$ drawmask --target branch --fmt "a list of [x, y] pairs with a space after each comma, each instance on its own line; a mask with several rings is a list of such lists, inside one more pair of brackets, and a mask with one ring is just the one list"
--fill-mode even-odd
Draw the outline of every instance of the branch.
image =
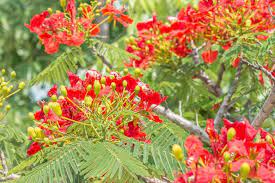
[[260, 70], [261, 71], [266, 75], [275, 83], [275, 77], [273, 76], [271, 72], [270, 72], [262, 66], [258, 64], [253, 64], [249, 62], [248, 61], [243, 59], [242, 62], [243, 63], [252, 68], [256, 70]]
[[199, 74], [196, 74], [195, 77], [199, 78], [202, 82], [203, 80], [203, 82], [209, 91], [211, 93], [217, 97], [221, 96], [222, 94], [221, 88], [215, 83], [213, 83], [215, 82], [211, 80], [205, 72], [201, 71], [199, 71]]
[[209, 138], [207, 134], [204, 130], [199, 127], [195, 125], [190, 121], [189, 121], [182, 117], [172, 112], [172, 111], [161, 106], [154, 106], [153, 109], [154, 112], [165, 117], [171, 121], [178, 125], [184, 129], [185, 129], [191, 133], [192, 133], [199, 136], [201, 140], [208, 144], [209, 144]]
[[273, 87], [269, 95], [264, 104], [257, 115], [256, 116], [253, 121], [252, 124], [255, 128], [260, 128], [261, 126], [268, 117], [274, 108], [275, 106], [275, 85], [273, 85]]
[[159, 178], [154, 178], [144, 177], [140, 176], [139, 178], [146, 183], [171, 183], [171, 181], [170, 181], [166, 178], [164, 176], [163, 180], [157, 179]]
[[220, 69], [218, 75], [217, 84], [216, 82], [216, 87], [220, 87], [224, 72], [225, 71], [225, 67], [224, 63], [221, 63]]
[[113, 69], [113, 65], [102, 55], [96, 52], [95, 48], [92, 48], [92, 51], [96, 56], [100, 58], [104, 65], [105, 65], [111, 69]]
[[216, 116], [214, 122], [216, 130], [217, 129], [219, 129], [219, 126], [222, 119], [224, 115], [228, 109], [228, 106], [231, 99], [233, 95], [237, 88], [238, 82], [240, 78], [242, 66], [242, 62], [241, 61], [238, 67], [237, 72], [236, 71], [235, 77], [230, 87], [226, 96], [225, 96], [223, 101]]
[[8, 168], [5, 155], [3, 151], [1, 149], [0, 151], [0, 159], [3, 170], [0, 170], [0, 174], [4, 175], [2, 176], [4, 177], [0, 177], [0, 182], [5, 182], [9, 180], [14, 180], [19, 178], [20, 176], [16, 174], [14, 174], [8, 175]]

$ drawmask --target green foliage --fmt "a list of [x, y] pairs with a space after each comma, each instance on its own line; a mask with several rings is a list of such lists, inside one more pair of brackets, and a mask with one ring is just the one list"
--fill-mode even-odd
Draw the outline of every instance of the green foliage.
[[52, 61], [50, 65], [36, 76], [30, 83], [32, 85], [36, 84], [40, 82], [57, 83], [59, 83], [64, 82], [67, 77], [67, 71], [74, 72], [78, 69], [78, 64], [82, 64], [84, 63], [83, 54], [80, 47], [71, 47], [71, 48], [67, 48], [67, 50], [63, 53], [54, 61]]

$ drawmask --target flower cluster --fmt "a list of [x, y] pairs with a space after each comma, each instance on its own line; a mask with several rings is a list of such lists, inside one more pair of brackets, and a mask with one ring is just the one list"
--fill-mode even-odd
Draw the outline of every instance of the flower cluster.
[[[64, 12], [58, 11], [54, 12], [50, 9], [39, 14], [34, 16], [31, 20], [30, 24], [26, 24], [26, 27], [33, 33], [37, 34], [42, 43], [45, 47], [45, 51], [49, 54], [57, 53], [61, 44], [72, 46], [79, 46], [83, 44], [87, 38], [98, 35], [100, 31], [99, 26], [112, 18], [126, 26], [130, 23], [132, 23], [132, 19], [127, 16], [123, 14], [124, 9], [116, 9], [113, 5], [114, 1], [113, 1], [105, 7], [101, 7], [101, 3], [94, 1], [90, 4], [82, 3], [77, 10], [76, 5], [75, 0], [68, 0], [68, 2], [65, 0], [61, 1], [61, 5], [65, 10]], [[99, 23], [95, 23], [96, 17], [100, 16], [101, 12], [103, 16], [107, 16], [104, 20]], [[77, 15], [77, 11], [78, 9], [79, 15]]]
[[201, 46], [206, 43], [205, 49], [201, 56], [204, 62], [208, 64], [215, 62], [218, 57], [218, 50], [211, 50], [211, 46], [215, 44], [219, 45], [225, 50], [229, 49], [237, 38], [245, 34], [252, 34], [260, 40], [264, 40], [268, 38], [268, 31], [272, 31], [275, 27], [269, 9], [273, 9], [275, 5], [274, 1], [268, 0], [250, 0], [252, 1], [238, 0], [229, 1], [227, 0], [216, 1], [208, 0], [201, 0], [197, 9], [190, 7], [184, 8], [178, 13], [177, 17], [169, 17], [167, 23], [157, 20], [156, 15], [150, 20], [143, 22], [137, 24], [138, 36], [137, 38], [130, 38], [128, 41], [127, 51], [136, 55], [140, 58], [138, 59], [132, 59], [126, 66], [145, 68], [154, 63], [162, 63], [169, 62], [173, 56], [176, 58], [184, 58], [192, 53], [195, 48]]
[[224, 126], [221, 130], [220, 134], [217, 133], [214, 128], [214, 121], [210, 118], [207, 122], [206, 132], [208, 133], [210, 139], [211, 149], [209, 150], [203, 147], [203, 143], [195, 136], [192, 135], [187, 138], [184, 145], [187, 153], [187, 159], [183, 161], [183, 156], [181, 148], [177, 145], [173, 145], [173, 153], [177, 159], [185, 163], [188, 170], [183, 174], [179, 174], [175, 182], [182, 183], [196, 182], [201, 183], [215, 182], [219, 183], [234, 182], [242, 182], [246, 180], [263, 182], [267, 183], [271, 183], [275, 182], [275, 140], [273, 136], [262, 129], [256, 130], [250, 125], [248, 121], [236, 122], [232, 123], [224, 118]]
[[47, 93], [51, 97], [51, 101], [47, 102], [43, 101], [39, 103], [41, 109], [34, 114], [29, 114], [36, 122], [36, 128], [28, 127], [28, 133], [33, 142], [28, 151], [28, 155], [34, 154], [43, 148], [52, 145], [59, 145], [83, 138], [96, 140], [119, 141], [126, 137], [132, 138], [141, 141], [150, 142], [143, 130], [146, 124], [145, 120], [150, 120], [159, 123], [163, 122], [152, 110], [154, 106], [161, 104], [166, 98], [149, 88], [149, 86], [143, 83], [138, 79], [129, 74], [122, 76], [115, 72], [111, 72], [109, 76], [103, 76], [94, 70], [90, 70], [86, 74], [84, 81], [75, 74], [69, 73], [70, 86], [67, 87], [63, 86], [60, 87], [60, 95], [58, 98], [58, 89], [56, 85]]
[[[12, 81], [16, 76], [16, 72], [14, 71], [10, 72], [10, 75], [7, 74], [5, 69], [3, 69], [1, 70], [0, 79], [0, 121], [3, 120], [3, 119], [7, 113], [11, 108], [12, 107], [8, 104], [5, 105], [6, 101], [12, 96], [23, 89], [24, 89], [25, 85], [25, 83], [24, 82], [20, 82], [17, 88], [14, 88], [14, 84], [13, 86]], [[1, 109], [4, 108], [4, 110]]]

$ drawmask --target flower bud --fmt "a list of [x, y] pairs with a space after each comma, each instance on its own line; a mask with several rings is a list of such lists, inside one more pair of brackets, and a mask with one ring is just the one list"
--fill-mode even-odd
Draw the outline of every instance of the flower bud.
[[11, 75], [12, 78], [15, 78], [16, 76], [16, 72], [14, 71], [12, 71], [10, 75]]
[[141, 70], [138, 68], [137, 67], [134, 71], [135, 76], [138, 77], [141, 75]]
[[66, 6], [66, 2], [67, 4], [66, 0], [60, 0], [60, 6], [63, 8], [67, 7]]
[[251, 26], [252, 22], [249, 18], [248, 21], [247, 19], [245, 23], [247, 27]]
[[51, 105], [51, 108], [56, 115], [58, 116], [62, 116], [62, 110], [60, 104], [56, 102], [52, 102], [54, 103]]
[[50, 107], [48, 105], [44, 105], [43, 108], [44, 115], [45, 113], [47, 115], [49, 112]]
[[112, 89], [115, 90], [116, 88], [116, 83], [112, 82], [111, 85]]
[[7, 72], [6, 71], [5, 69], [2, 69], [1, 73], [2, 71], [2, 75], [3, 75]]
[[124, 88], [126, 88], [128, 83], [127, 83], [126, 79], [125, 81], [124, 79], [122, 83]]
[[31, 120], [34, 120], [35, 118], [34, 114], [31, 112], [29, 112], [28, 115]]
[[18, 88], [22, 90], [23, 89], [25, 88], [25, 83], [24, 82], [20, 82]]
[[52, 14], [53, 12], [52, 8], [48, 8], [47, 10], [49, 14]]
[[234, 138], [236, 134], [236, 130], [232, 127], [228, 129], [227, 134], [227, 140], [230, 141]]
[[102, 77], [100, 82], [102, 83], [100, 84], [106, 84], [106, 78], [104, 77]]
[[45, 144], [50, 144], [50, 142], [49, 138], [46, 137], [42, 140], [44, 140]]
[[225, 162], [229, 162], [230, 158], [231, 157], [229, 152], [225, 152], [223, 155], [224, 159]]
[[56, 95], [52, 95], [51, 98], [53, 102], [56, 102], [57, 100], [57, 96]]
[[273, 144], [272, 137], [270, 135], [266, 135], [265, 140], [266, 138], [266, 140], [269, 144]]
[[126, 67], [123, 71], [124, 75], [128, 74], [129, 72], [129, 71]]
[[37, 138], [42, 138], [44, 136], [41, 128], [37, 127], [35, 127], [34, 130], [35, 133]]
[[246, 179], [248, 176], [250, 172], [250, 165], [249, 164], [245, 162], [245, 163], [242, 164], [240, 168], [240, 174], [241, 178]]
[[92, 97], [88, 96], [86, 96], [84, 100], [85, 105], [90, 106], [91, 106], [93, 100]]
[[8, 111], [11, 109], [11, 105], [6, 105], [5, 110]]
[[135, 88], [135, 90], [134, 90], [136, 95], [138, 95], [140, 91], [140, 86], [137, 85]]
[[91, 91], [92, 87], [93, 86], [89, 84], [86, 88], [87, 93], [88, 92]]
[[35, 138], [36, 135], [33, 127], [28, 127], [27, 132], [28, 132], [28, 136], [33, 137], [31, 138]]
[[67, 91], [66, 87], [62, 85], [60, 88], [61, 94], [66, 97], [67, 95]]
[[99, 80], [95, 80], [94, 83], [94, 92], [97, 96], [100, 92], [101, 86]]
[[64, 100], [65, 99], [64, 96], [60, 96], [59, 95], [58, 100]]
[[172, 153], [175, 157], [176, 159], [181, 161], [183, 158], [183, 153], [182, 149], [178, 144], [174, 144], [172, 147]]

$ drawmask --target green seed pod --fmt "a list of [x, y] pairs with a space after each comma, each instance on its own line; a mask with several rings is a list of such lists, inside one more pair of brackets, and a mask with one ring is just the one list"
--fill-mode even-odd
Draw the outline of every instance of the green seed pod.
[[25, 88], [25, 83], [24, 82], [20, 82], [18, 88], [22, 90], [23, 89]]
[[66, 97], [67, 95], [67, 91], [66, 87], [62, 85], [60, 88], [61, 94]]
[[57, 100], [57, 96], [56, 95], [52, 95], [51, 98], [53, 102], [56, 102]]
[[62, 110], [60, 104], [56, 102], [53, 102], [52, 106], [51, 107], [51, 108], [56, 115], [58, 116], [62, 116]]
[[101, 77], [101, 81], [100, 79], [101, 84], [106, 84], [106, 78], [105, 77]]
[[230, 158], [231, 157], [229, 152], [225, 152], [223, 156], [224, 158], [225, 163], [226, 162], [229, 162]]
[[48, 105], [44, 105], [43, 108], [44, 115], [45, 113], [46, 115], [49, 113], [50, 107]]
[[11, 75], [12, 78], [15, 78], [16, 76], [16, 72], [14, 71], [12, 71], [10, 75]]
[[91, 106], [93, 100], [92, 97], [88, 96], [86, 96], [84, 100], [85, 105], [90, 106]]
[[141, 88], [139, 88], [141, 87], [137, 85], [135, 88], [135, 90], [134, 90], [136, 95], [138, 95], [140, 91]]
[[97, 95], [100, 93], [101, 85], [99, 81], [100, 80], [95, 80], [94, 83], [94, 93]]
[[111, 85], [112, 89], [115, 90], [116, 88], [116, 83], [112, 82]]
[[227, 140], [230, 141], [234, 138], [236, 134], [236, 130], [235, 129], [231, 127], [231, 128], [228, 129], [227, 134]]
[[249, 164], [245, 162], [245, 163], [242, 164], [240, 168], [240, 174], [241, 178], [246, 179], [248, 176], [250, 172], [250, 165]]

